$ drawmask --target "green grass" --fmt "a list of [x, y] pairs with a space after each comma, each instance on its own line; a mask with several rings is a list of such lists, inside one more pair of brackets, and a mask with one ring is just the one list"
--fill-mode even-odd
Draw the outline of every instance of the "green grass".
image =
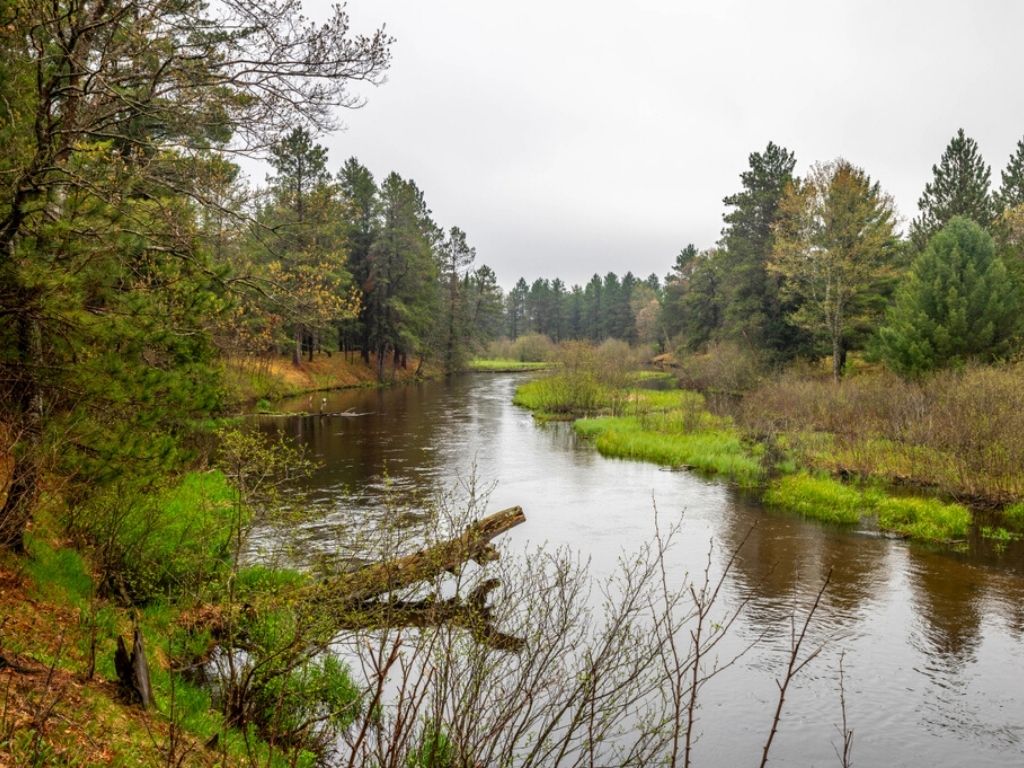
[[1024, 530], [1024, 501], [1021, 501], [1004, 508], [1002, 512], [1003, 518], [1007, 525], [1018, 530]]
[[500, 373], [503, 372], [514, 372], [543, 370], [551, 367], [551, 363], [543, 362], [522, 361], [511, 359], [475, 359], [469, 362], [469, 367], [471, 371]]
[[577, 375], [557, 374], [525, 382], [518, 387], [513, 398], [513, 403], [531, 410], [539, 418], [569, 418], [596, 413], [611, 405], [613, 393], [610, 388], [601, 384], [592, 375]]
[[602, 455], [648, 461], [665, 466], [694, 468], [706, 473], [722, 475], [746, 486], [756, 485], [760, 480], [761, 468], [759, 460], [746, 449], [735, 431], [720, 429], [691, 432], [677, 432], [657, 431], [645, 427], [642, 417], [628, 416], [624, 417], [600, 417], [577, 420], [573, 427], [581, 436], [593, 439], [597, 449]]
[[830, 478], [813, 476], [804, 472], [780, 478], [771, 484], [763, 498], [767, 505], [830, 523], [849, 525], [858, 523], [865, 512], [865, 498], [862, 492]]
[[879, 488], [864, 488], [845, 484], [833, 478], [800, 473], [775, 480], [765, 494], [764, 499], [768, 505], [808, 517], [838, 524], [853, 525], [866, 518], [876, 518], [880, 529], [924, 541], [943, 542], [963, 538], [969, 531], [972, 519], [969, 511], [961, 505], [944, 502], [939, 499], [889, 495]]
[[941, 542], [964, 538], [969, 532], [972, 520], [970, 512], [962, 505], [944, 502], [938, 499], [915, 497], [889, 497], [878, 497], [875, 501], [875, 511], [880, 529], [896, 532], [919, 540]]
[[56, 602], [66, 602], [77, 607], [86, 605], [93, 593], [93, 582], [83, 558], [77, 551], [70, 549], [55, 549], [48, 544], [31, 536], [27, 540], [28, 558], [27, 571], [40, 598]]

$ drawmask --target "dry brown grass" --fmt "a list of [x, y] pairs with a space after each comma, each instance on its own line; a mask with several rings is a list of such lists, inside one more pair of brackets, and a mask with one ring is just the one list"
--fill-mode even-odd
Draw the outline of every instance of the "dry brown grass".
[[972, 367], [959, 371], [945, 371], [919, 382], [905, 381], [885, 372], [854, 376], [838, 385], [797, 373], [784, 374], [760, 386], [743, 400], [739, 423], [756, 436], [784, 434], [803, 462], [819, 468], [929, 486], [959, 496], [1000, 504], [1024, 495], [1024, 364], [1013, 365]]

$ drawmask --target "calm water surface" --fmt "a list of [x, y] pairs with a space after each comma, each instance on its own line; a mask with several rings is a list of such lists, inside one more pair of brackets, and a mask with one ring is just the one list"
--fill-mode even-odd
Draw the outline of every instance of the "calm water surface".
[[[748, 533], [728, 582], [722, 614], [746, 595], [754, 595], [729, 640], [734, 649], [763, 634], [765, 640], [704, 689], [695, 764], [715, 768], [757, 764], [776, 700], [775, 678], [784, 671], [793, 607], [805, 609], [831, 567], [832, 581], [808, 642], [828, 641], [823, 652], [792, 685], [771, 766], [835, 766], [839, 724], [838, 663], [843, 653], [849, 725], [854, 729], [855, 766], [1024, 766], [1024, 567], [1018, 550], [953, 554], [854, 533], [770, 512], [723, 483], [638, 462], [602, 458], [564, 424], [540, 425], [510, 401], [520, 375], [476, 375], [448, 383], [436, 382], [393, 389], [347, 391], [327, 394], [326, 410], [365, 415], [261, 419], [261, 429], [285, 432], [323, 463], [314, 476], [315, 495], [324, 514], [300, 532], [301, 551], [344, 555], [350, 531], [381, 514], [383, 494], [419, 497], [473, 475], [493, 487], [490, 510], [521, 504], [528, 522], [502, 537], [513, 552], [525, 544], [569, 545], [591, 559], [596, 574], [610, 572], [618, 555], [652, 538], [654, 499], [663, 518], [683, 516], [682, 531], [670, 563], [678, 574], [702, 572], [711, 545], [715, 570]], [[318, 411], [321, 394], [288, 403], [294, 411]]]

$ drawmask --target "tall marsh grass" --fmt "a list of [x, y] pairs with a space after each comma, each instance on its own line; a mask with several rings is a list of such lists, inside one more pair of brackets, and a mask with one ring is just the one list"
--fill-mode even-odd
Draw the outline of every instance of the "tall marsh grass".
[[906, 381], [885, 372], [852, 377], [838, 385], [792, 372], [764, 384], [744, 399], [738, 418], [743, 428], [754, 435], [786, 433], [803, 462], [817, 468], [933, 487], [945, 492], [1007, 502], [1024, 497], [1024, 367], [1024, 362], [1011, 365], [978, 367], [942, 372], [921, 381]]

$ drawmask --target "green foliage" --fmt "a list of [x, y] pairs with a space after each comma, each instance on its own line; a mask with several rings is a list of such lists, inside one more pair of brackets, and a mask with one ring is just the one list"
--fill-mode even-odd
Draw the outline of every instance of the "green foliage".
[[1024, 530], [1024, 501], [1009, 505], [1002, 510], [1002, 515], [1006, 524], [1018, 530]]
[[879, 333], [879, 352], [891, 368], [903, 374], [914, 375], [936, 368], [961, 365], [969, 360], [993, 360], [1008, 351], [1020, 327], [1020, 297], [1001, 260], [995, 255], [992, 238], [976, 223], [957, 216], [930, 240], [926, 249], [914, 262]]
[[780, 219], [776, 227], [774, 249], [767, 269], [781, 278], [780, 295], [795, 308], [787, 315], [790, 322], [825, 343], [833, 358], [833, 376], [837, 381], [842, 372], [846, 350], [851, 343], [853, 329], [874, 319], [881, 311], [883, 296], [891, 280], [896, 246], [894, 202], [864, 171], [841, 159], [832, 163], [813, 166], [805, 181], [789, 186], [779, 206]]
[[360, 711], [360, 691], [351, 680], [346, 665], [335, 656], [329, 653], [316, 660], [308, 661], [290, 672], [272, 677], [260, 687], [253, 701], [258, 721], [269, 725], [272, 732], [291, 735], [303, 735], [311, 740], [321, 741], [325, 732], [318, 733], [310, 724], [318, 723], [317, 727], [333, 734], [343, 730], [353, 723]]
[[406, 762], [407, 768], [453, 768], [457, 765], [455, 749], [450, 738], [443, 730], [432, 723], [428, 723], [424, 726], [421, 736], [421, 741], [415, 750], [409, 753]]
[[500, 359], [490, 359], [478, 358], [470, 361], [469, 368], [474, 371], [489, 372], [512, 372], [544, 370], [549, 367], [549, 363], [537, 361], [522, 361], [510, 358]]
[[762, 469], [760, 461], [743, 443], [738, 433], [733, 430], [712, 428], [686, 432], [678, 431], [679, 419], [670, 414], [580, 419], [574, 423], [574, 428], [581, 436], [594, 439], [596, 448], [602, 455], [647, 461], [670, 467], [689, 467], [711, 474], [719, 474], [744, 486], [754, 487], [761, 481]]
[[962, 505], [943, 502], [937, 499], [910, 497], [883, 497], [874, 499], [873, 509], [878, 519], [878, 524], [880, 528], [906, 535], [918, 540], [942, 542], [965, 537], [969, 531], [972, 520], [970, 512]]
[[1015, 150], [1009, 159], [1007, 166], [1001, 173], [1001, 186], [995, 197], [996, 208], [1000, 211], [1004, 211], [1024, 205], [1024, 138], [1017, 142]]
[[929, 239], [955, 217], [963, 217], [971, 220], [983, 227], [987, 227], [993, 219], [994, 208], [990, 190], [990, 167], [985, 164], [975, 140], [966, 136], [962, 127], [948, 144], [938, 165], [932, 165], [933, 180], [926, 185], [918, 204], [920, 215], [911, 223], [911, 237], [918, 249], [924, 248]]
[[731, 210], [724, 215], [725, 226], [720, 244], [723, 249], [720, 280], [723, 296], [722, 324], [717, 337], [753, 346], [775, 357], [790, 357], [799, 345], [799, 335], [785, 320], [792, 308], [786, 305], [779, 293], [779, 280], [766, 269], [774, 245], [774, 227], [778, 219], [780, 204], [786, 189], [794, 182], [792, 173], [796, 163], [795, 154], [770, 141], [764, 152], [750, 153], [749, 169], [741, 173], [742, 190], [723, 201]]
[[194, 593], [217, 579], [226, 570], [233, 534], [249, 512], [239, 508], [237, 494], [220, 471], [188, 473], [163, 490], [150, 490], [122, 483], [97, 494], [68, 520], [69, 527], [79, 537], [93, 546], [102, 588], [109, 593], [125, 595], [134, 601], [143, 603], [168, 594]]
[[34, 537], [28, 537], [27, 550], [29, 557], [27, 568], [36, 590], [43, 599], [69, 603], [78, 607], [85, 606], [93, 595], [94, 591], [93, 580], [80, 553], [72, 549], [54, 549], [45, 542]]
[[600, 384], [593, 374], [573, 374], [560, 373], [526, 382], [518, 387], [513, 399], [513, 403], [531, 410], [540, 417], [563, 418], [593, 413], [608, 406], [611, 400], [611, 394], [607, 388]]

